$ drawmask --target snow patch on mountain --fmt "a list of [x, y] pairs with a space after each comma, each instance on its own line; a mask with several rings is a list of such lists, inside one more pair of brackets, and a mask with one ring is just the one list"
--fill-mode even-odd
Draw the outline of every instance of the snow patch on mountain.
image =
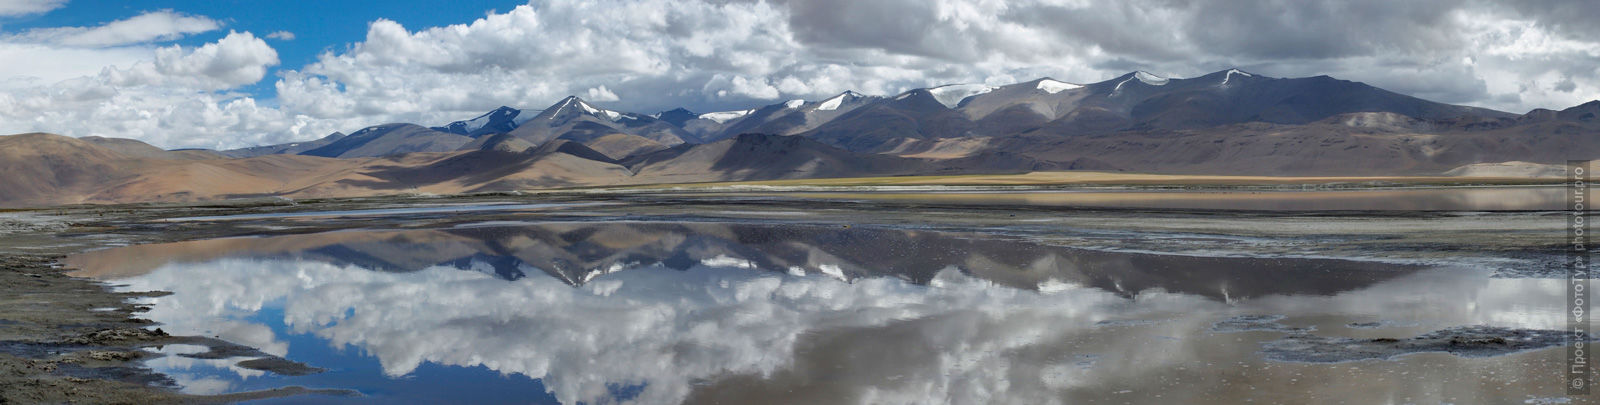
[[555, 112], [546, 119], [548, 120], [555, 120], [559, 114], [560, 114], [567, 108], [571, 106], [575, 99], [576, 98], [569, 97], [561, 102], [560, 104], [551, 108]]
[[1147, 84], [1160, 86], [1168, 83], [1170, 79], [1147, 72], [1143, 71], [1136, 71], [1134, 77], [1137, 79]]
[[698, 118], [713, 121], [719, 124], [722, 124], [735, 119], [741, 118], [756, 111], [752, 109], [752, 110], [731, 111], [706, 113], [698, 116]]
[[1149, 85], [1160, 86], [1168, 83], [1170, 79], [1142, 71], [1136, 71], [1133, 76], [1118, 83], [1114, 88], [1111, 95], [1115, 95], [1119, 94], [1124, 85], [1132, 81], [1136, 80]]
[[580, 108], [593, 115], [606, 117], [608, 119], [612, 121], [617, 121], [622, 118], [622, 114], [617, 112], [598, 108], [592, 106], [580, 100], [577, 103]]
[[806, 101], [802, 99], [794, 99], [784, 103], [784, 107], [789, 109], [793, 109], [798, 108], [803, 105], [804, 105]]
[[983, 94], [993, 91], [996, 88], [981, 84], [956, 84], [936, 87], [928, 89], [929, 93], [939, 102], [949, 108], [956, 108], [962, 100], [972, 96]]
[[1058, 93], [1062, 91], [1080, 88], [1082, 87], [1081, 85], [1053, 80], [1048, 78], [1039, 80], [1036, 88], [1047, 93], [1052, 94]]
[[1136, 79], [1132, 78], [1129, 78], [1118, 83], [1114, 88], [1111, 95], [1116, 95], [1120, 93], [1120, 91], [1125, 84]]
[[847, 97], [859, 97], [859, 95], [851, 91], [847, 91], [823, 102], [815, 109], [821, 111], [830, 111], [838, 109], [840, 107]]
[[591, 114], [599, 114], [600, 110], [581, 101], [578, 101], [578, 106], [582, 109]]
[[1251, 77], [1254, 75], [1235, 69], [1231, 69], [1226, 72], [1224, 80], [1221, 83], [1221, 85], [1227, 85], [1232, 76], [1236, 74], [1241, 75], [1245, 77]]

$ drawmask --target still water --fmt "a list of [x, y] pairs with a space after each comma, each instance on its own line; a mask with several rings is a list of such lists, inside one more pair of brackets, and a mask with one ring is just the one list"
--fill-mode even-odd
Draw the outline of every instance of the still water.
[[1534, 330], [1560, 329], [1561, 279], [1493, 279], [1485, 269], [1389, 264], [1375, 261], [1187, 256], [1082, 250], [1003, 234], [860, 226], [699, 222], [550, 222], [401, 230], [365, 230], [133, 246], [84, 253], [66, 260], [83, 275], [108, 280], [126, 290], [164, 290], [175, 294], [149, 300], [148, 317], [172, 334], [214, 336], [328, 371], [295, 377], [239, 367], [240, 358], [211, 360], [184, 356], [204, 349], [169, 345], [149, 365], [195, 393], [235, 392], [292, 385], [356, 390], [361, 396], [295, 397], [280, 402], [380, 403], [988, 403], [1210, 403], [1347, 401], [1353, 403], [1498, 403], [1554, 400], [1560, 393], [1561, 350], [1547, 347], [1471, 356], [1434, 352], [1312, 363], [1270, 359], [1262, 346], [1291, 335], [1403, 339], [1443, 329], [1474, 325]]
[[[1411, 187], [1379, 189], [1238, 190], [1207, 191], [1197, 190], [1064, 190], [969, 192], [958, 191], [898, 193], [894, 192], [812, 192], [777, 194], [788, 197], [960, 205], [1142, 209], [1271, 211], [1559, 211], [1565, 209], [1567, 190], [1559, 186], [1491, 187]], [[1600, 197], [1600, 193], [1591, 189], [1587, 198]]]

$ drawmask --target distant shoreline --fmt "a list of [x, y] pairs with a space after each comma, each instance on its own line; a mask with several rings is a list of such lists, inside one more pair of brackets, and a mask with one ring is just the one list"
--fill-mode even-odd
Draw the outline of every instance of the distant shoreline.
[[635, 190], [664, 189], [682, 189], [687, 190], [742, 187], [775, 189], [780, 188], [915, 187], [925, 186], [978, 188], [983, 187], [1002, 187], [1019, 190], [1027, 189], [1104, 188], [1150, 189], [1171, 188], [1266, 189], [1285, 190], [1297, 188], [1332, 189], [1388, 188], [1405, 187], [1476, 187], [1560, 185], [1566, 179], [1545, 177], [1388, 176], [1243, 176], [1221, 175], [1185, 175], [1073, 171], [1049, 171], [1017, 174], [994, 174], [865, 177], [674, 183], [597, 187], [586, 187], [582, 189]]

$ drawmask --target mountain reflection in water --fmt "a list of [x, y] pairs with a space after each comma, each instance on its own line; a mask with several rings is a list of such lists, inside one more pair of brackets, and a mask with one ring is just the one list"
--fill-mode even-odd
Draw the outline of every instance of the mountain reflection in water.
[[1222, 301], [1276, 294], [1331, 294], [1360, 287], [1415, 271], [1417, 267], [1338, 260], [1184, 256], [1094, 251], [1041, 244], [1018, 238], [984, 234], [874, 228], [730, 223], [607, 223], [554, 223], [518, 226], [396, 231], [359, 231], [257, 238], [237, 238], [127, 247], [86, 253], [67, 259], [67, 265], [83, 269], [79, 275], [101, 278], [119, 278], [139, 275], [171, 262], [195, 263], [223, 258], [296, 259], [389, 272], [411, 272], [437, 266], [479, 271], [511, 281], [542, 273], [573, 285], [582, 285], [604, 273], [656, 265], [683, 271], [697, 265], [740, 267], [798, 274], [822, 274], [845, 280], [889, 276], [925, 286], [947, 267], [1002, 285], [1031, 290], [1073, 284], [1103, 289], [1128, 298], [1149, 289], [1200, 295]]
[[[783, 396], [794, 402], [981, 402], [999, 395], [1015, 402], [1058, 403], [1072, 390], [1097, 390], [1170, 372], [1176, 364], [1256, 360], [1257, 342], [1201, 332], [1224, 314], [1256, 301], [1279, 313], [1326, 311], [1364, 316], [1378, 313], [1425, 321], [1420, 327], [1517, 319], [1544, 328], [1560, 320], [1558, 310], [1528, 314], [1528, 305], [1499, 303], [1560, 286], [1540, 280], [1508, 281], [1451, 276], [1410, 266], [1331, 260], [1187, 257], [1080, 250], [990, 234], [878, 228], [762, 224], [613, 222], [563, 223], [394, 231], [360, 231], [133, 246], [86, 253], [66, 260], [82, 274], [125, 284], [127, 290], [166, 290], [175, 294], [154, 299], [148, 316], [172, 333], [213, 335], [333, 371], [360, 368], [342, 357], [296, 357], [306, 344], [329, 346], [375, 358], [385, 379], [369, 383], [325, 376], [281, 377], [280, 383], [355, 388], [383, 402], [390, 383], [448, 391], [460, 382], [432, 378], [394, 379], [434, 365], [473, 367], [534, 379], [560, 403], [755, 401]], [[235, 391], [257, 375], [223, 364], [210, 373], [164, 363], [154, 365], [194, 390]], [[491, 400], [533, 402], [540, 392], [508, 391]], [[1486, 304], [1481, 311], [1460, 312], [1462, 299]], [[1137, 336], [1118, 331], [1139, 324]], [[1215, 380], [1194, 386], [1228, 386]]]

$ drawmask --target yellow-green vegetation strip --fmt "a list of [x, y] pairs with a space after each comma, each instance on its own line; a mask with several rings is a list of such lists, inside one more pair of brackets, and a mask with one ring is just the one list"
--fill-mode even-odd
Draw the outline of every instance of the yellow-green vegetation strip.
[[913, 176], [837, 178], [658, 184], [606, 187], [602, 188], [644, 190], [686, 188], [711, 188], [735, 186], [815, 187], [888, 186], [1061, 186], [1074, 185], [1097, 186], [1275, 186], [1298, 185], [1443, 186], [1489, 186], [1552, 185], [1559, 184], [1565, 179], [1555, 178], [1468, 177], [1434, 176], [1383, 176], [1361, 177], [1312, 176], [1305, 177], [1269, 176], [1178, 175], [1096, 172], [1034, 172], [1022, 174]]

